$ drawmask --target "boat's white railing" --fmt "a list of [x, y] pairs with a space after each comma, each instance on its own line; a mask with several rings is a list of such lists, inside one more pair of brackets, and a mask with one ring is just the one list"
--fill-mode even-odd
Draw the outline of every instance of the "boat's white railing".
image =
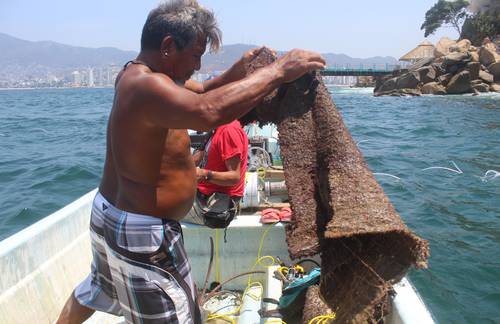
[[89, 273], [91, 256], [88, 229], [91, 204], [97, 190], [93, 190], [70, 204], [23, 230], [0, 242], [0, 323], [52, 323], [76, 284]]

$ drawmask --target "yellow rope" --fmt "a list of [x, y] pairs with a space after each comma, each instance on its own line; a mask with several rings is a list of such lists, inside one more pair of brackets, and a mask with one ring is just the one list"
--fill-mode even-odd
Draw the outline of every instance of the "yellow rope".
[[[220, 314], [213, 313], [208, 315], [208, 320], [219, 318], [226, 320], [228, 320], [228, 319], [233, 323], [235, 323], [234, 319], [229, 316], [235, 315], [239, 313], [243, 305], [243, 300], [245, 296], [247, 296], [257, 301], [261, 299], [263, 294], [264, 289], [262, 284], [259, 282], [251, 282], [246, 288], [241, 298], [241, 302], [239, 306], [233, 311], [228, 313]], [[256, 286], [260, 288], [260, 296], [253, 295], [249, 291], [249, 289], [255, 286]]]
[[317, 316], [311, 319], [308, 323], [309, 324], [326, 324], [330, 322], [332, 320], [336, 318], [335, 314], [329, 314], [327, 315], [323, 315]]
[[216, 282], [220, 282], [220, 278], [219, 259], [219, 239], [218, 235], [219, 233], [218, 229], [215, 229], [215, 238], [216, 236], [215, 243], [215, 280]]
[[[259, 300], [262, 296], [264, 291], [262, 283], [258, 282], [251, 282], [251, 274], [248, 278], [247, 286], [244, 291], [242, 296], [240, 305], [233, 311], [228, 313], [220, 314], [213, 313], [208, 315], [208, 320], [216, 319], [220, 319], [228, 321], [234, 324], [235, 320], [229, 316], [235, 315], [239, 313], [243, 304], [243, 299], [246, 295], [255, 300]], [[262, 251], [264, 240], [272, 226], [271, 224], [264, 232], [261, 237], [259, 245], [258, 254], [256, 261], [252, 267], [251, 272], [259, 265], [264, 267], [268, 267], [276, 264], [275, 259], [271, 256], [260, 256]], [[218, 232], [216, 228], [215, 253], [216, 280], [219, 282], [219, 265]], [[260, 296], [252, 295], [254, 294], [249, 293], [249, 289], [255, 286], [260, 287]], [[269, 260], [270, 261], [269, 265], [262, 262], [265, 260]], [[282, 321], [278, 323], [286, 323]]]
[[264, 241], [264, 239], [267, 235], [269, 231], [274, 225], [274, 224], [270, 225], [269, 226], [263, 233], [260, 240], [258, 252], [257, 259], [257, 261], [260, 257]]
[[207, 322], [212, 321], [210, 320], [221, 319], [227, 321], [233, 324], [237, 324], [236, 323], [235, 319], [230, 317], [226, 315], [224, 315], [210, 314], [207, 319]]
[[277, 318], [270, 318], [272, 319], [268, 319], [263, 323], [266, 324], [287, 324], [286, 322], [281, 319]]

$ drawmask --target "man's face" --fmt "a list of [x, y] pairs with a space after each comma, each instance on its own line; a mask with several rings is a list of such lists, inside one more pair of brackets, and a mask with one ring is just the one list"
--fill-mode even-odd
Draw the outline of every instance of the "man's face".
[[200, 69], [201, 65], [201, 58], [204, 53], [206, 49], [206, 39], [203, 37], [199, 37], [197, 41], [192, 45], [181, 50], [176, 51], [172, 68], [173, 72], [174, 81], [184, 84], [188, 80], [190, 79], [194, 72]]

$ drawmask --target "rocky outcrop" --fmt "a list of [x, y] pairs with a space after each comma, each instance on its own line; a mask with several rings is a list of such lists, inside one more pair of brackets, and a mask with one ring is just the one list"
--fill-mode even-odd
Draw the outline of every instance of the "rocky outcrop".
[[436, 70], [431, 66], [426, 66], [417, 70], [417, 71], [419, 74], [419, 81], [420, 81], [425, 84], [433, 81], [436, 79]]
[[374, 92], [375, 96], [389, 95], [394, 96], [417, 96], [423, 94], [459, 94], [470, 93], [479, 94], [480, 92], [495, 91], [500, 83], [500, 55], [493, 43], [489, 43], [479, 48], [472, 46], [470, 41], [466, 39], [456, 42], [446, 38], [442, 38], [435, 47], [434, 58], [422, 60], [405, 70], [400, 71], [388, 77], [377, 79]]
[[468, 39], [464, 39], [456, 43], [456, 45], [451, 46], [449, 50], [451, 51], [449, 52], [459, 52], [463, 53], [468, 52], [471, 48], [471, 43]]
[[496, 82], [500, 81], [500, 61], [499, 61], [489, 65], [487, 68], [490, 73], [494, 76], [494, 81]]
[[479, 79], [480, 79], [487, 83], [492, 83], [494, 82], [494, 78], [493, 75], [487, 72], [481, 70], [480, 72], [479, 70]]
[[493, 43], [489, 43], [483, 46], [482, 46], [480, 50], [479, 51], [479, 59], [481, 63], [485, 66], [489, 66], [489, 65], [494, 63], [500, 61], [500, 55], [497, 54], [495, 45]]
[[485, 83], [479, 82], [480, 83], [472, 84], [472, 86], [473, 90], [479, 92], [488, 92], [489, 90], [489, 85]]
[[495, 83], [490, 85], [490, 89], [489, 90], [493, 92], [500, 92], [500, 83]]
[[444, 56], [450, 53], [450, 48], [454, 46], [456, 46], [457, 43], [447, 37], [444, 37], [440, 39], [440, 41], [436, 44], [435, 48], [434, 55], [437, 58]]
[[467, 71], [463, 71], [453, 76], [449, 82], [446, 88], [446, 92], [449, 94], [460, 94], [464, 93], [471, 92], [471, 83], [470, 73]]
[[430, 82], [426, 84], [421, 88], [421, 93], [423, 94], [427, 94], [442, 95], [446, 94], [446, 88], [442, 85], [437, 82]]
[[469, 71], [471, 79], [471, 80], [475, 80], [479, 78], [479, 73], [481, 68], [481, 64], [478, 62], [469, 62], [466, 67], [467, 71]]

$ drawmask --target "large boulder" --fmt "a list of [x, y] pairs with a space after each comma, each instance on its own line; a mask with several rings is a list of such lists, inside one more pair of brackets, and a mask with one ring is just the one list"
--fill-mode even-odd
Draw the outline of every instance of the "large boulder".
[[479, 92], [488, 92], [489, 90], [489, 85], [485, 83], [479, 83], [477, 84], [473, 84], [472, 87], [473, 90]]
[[500, 61], [493, 63], [488, 66], [487, 68], [490, 74], [491, 73], [494, 77], [494, 81], [500, 81]]
[[435, 47], [434, 54], [435, 57], [439, 57], [444, 56], [450, 53], [450, 47], [454, 46], [458, 43], [457, 42], [452, 40], [447, 37], [442, 37], [436, 45]]
[[470, 73], [465, 70], [458, 73], [452, 77], [447, 86], [446, 90], [448, 94], [458, 94], [467, 93], [471, 91], [471, 86], [470, 81], [471, 83]]
[[472, 51], [474, 52], [469, 52], [471, 56], [471, 61], [474, 62], [480, 62], [479, 57], [479, 53], [476, 51]]
[[419, 96], [423, 93], [418, 89], [395, 89], [390, 91], [378, 92], [374, 93], [374, 96]]
[[475, 80], [479, 78], [479, 73], [481, 66], [482, 65], [478, 62], [469, 62], [466, 67], [467, 71], [469, 71], [471, 79], [471, 80]]
[[479, 73], [479, 78], [488, 83], [493, 83], [494, 81], [494, 76], [491, 74], [487, 72], [480, 70]]
[[447, 85], [453, 76], [451, 73], [447, 73], [442, 75], [437, 78], [437, 81], [444, 86], [448, 86]]
[[446, 69], [442, 66], [442, 62], [438, 63], [437, 60], [435, 62], [431, 64], [431, 67], [435, 70], [436, 76], [437, 77], [438, 77], [446, 73]]
[[500, 92], [500, 83], [492, 83], [494, 84], [490, 84], [490, 88], [489, 90], [493, 92]]
[[383, 83], [380, 87], [381, 88], [376, 89], [376, 92], [383, 92], [392, 90], [396, 89], [396, 84], [397, 78], [391, 78]]
[[442, 85], [436, 82], [430, 82], [425, 84], [424, 84], [421, 89], [422, 94], [445, 95], [446, 93], [446, 88]]
[[449, 51], [452, 52], [459, 52], [463, 53], [468, 52], [471, 46], [471, 42], [467, 39], [462, 39], [464, 40], [461, 40], [457, 43], [449, 48]]
[[436, 70], [431, 66], [426, 66], [421, 68], [416, 71], [417, 72], [419, 73], [419, 79], [423, 84], [431, 82], [435, 80], [437, 76]]
[[479, 59], [481, 63], [485, 66], [488, 66], [498, 61], [500, 61], [500, 56], [496, 52], [496, 47], [493, 43], [489, 43], [482, 46], [479, 52]]
[[403, 75], [397, 79], [396, 84], [396, 88], [399, 89], [413, 89], [417, 88], [417, 87], [420, 82], [420, 76], [418, 72], [410, 72]]
[[448, 54], [444, 58], [444, 60], [443, 65], [447, 67], [455, 65], [465, 64], [471, 61], [471, 55], [467, 52], [464, 53], [460, 52], [456, 52]]

